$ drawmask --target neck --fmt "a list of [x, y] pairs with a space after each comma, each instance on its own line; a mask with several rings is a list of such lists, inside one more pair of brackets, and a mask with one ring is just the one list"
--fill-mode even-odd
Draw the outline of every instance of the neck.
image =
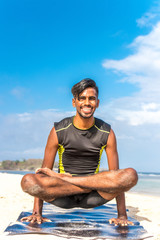
[[89, 128], [93, 126], [94, 124], [94, 119], [93, 115], [91, 118], [88, 118], [86, 119], [82, 117], [78, 114], [76, 114], [76, 116], [74, 118], [73, 123], [75, 127], [82, 129], [84, 129], [84, 130]]

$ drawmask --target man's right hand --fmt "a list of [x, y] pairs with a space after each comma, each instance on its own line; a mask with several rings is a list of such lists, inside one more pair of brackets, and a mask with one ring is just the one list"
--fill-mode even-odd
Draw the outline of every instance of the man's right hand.
[[71, 177], [73, 176], [69, 173], [59, 173], [55, 172], [52, 170], [46, 167], [44, 168], [37, 168], [35, 172], [37, 174], [38, 173], [42, 173], [48, 176], [52, 177], [63, 178], [65, 176]]
[[44, 222], [51, 222], [51, 220], [47, 218], [42, 217], [42, 215], [38, 214], [33, 214], [27, 217], [23, 217], [21, 220], [22, 222], [25, 221], [23, 222], [28, 222], [42, 224]]

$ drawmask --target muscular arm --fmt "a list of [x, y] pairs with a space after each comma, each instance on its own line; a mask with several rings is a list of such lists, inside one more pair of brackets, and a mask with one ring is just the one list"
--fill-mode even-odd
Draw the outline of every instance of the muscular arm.
[[[58, 142], [57, 135], [55, 131], [55, 128], [53, 127], [49, 135], [45, 150], [43, 163], [42, 164], [42, 168], [48, 167], [46, 168], [52, 169], [54, 164], [55, 158], [57, 152], [58, 146]], [[43, 201], [40, 199], [36, 198], [35, 197], [34, 204], [33, 212], [37, 212], [42, 215], [42, 211]]]
[[[55, 131], [55, 127], [54, 129], [53, 127], [49, 135], [45, 150], [43, 163], [42, 164], [42, 168], [48, 167], [46, 168], [52, 169], [54, 164], [55, 158], [57, 152], [58, 146], [58, 142], [57, 135]], [[35, 197], [34, 200], [33, 212], [32, 215], [26, 218], [22, 218], [22, 221], [26, 221], [35, 222], [39, 223], [39, 224], [45, 221], [49, 221], [48, 219], [44, 218], [42, 218], [43, 200], [40, 199]]]
[[[106, 149], [106, 151], [108, 162], [109, 170], [115, 170], [119, 169], [119, 161], [117, 149], [117, 144], [115, 135], [112, 129], [109, 135], [108, 141]], [[122, 220], [123, 221], [127, 220], [126, 208], [125, 203], [125, 196], [123, 192], [116, 197], [117, 206], [118, 216], [117, 222], [116, 219], [112, 221], [112, 218], [111, 221], [112, 222], [116, 223], [114, 224], [119, 224], [118, 219]]]
[[43, 169], [45, 167], [52, 169], [54, 164], [55, 158], [58, 148], [58, 140], [57, 135], [55, 129], [56, 128], [52, 128], [52, 129], [49, 135], [45, 150], [44, 159], [42, 165]]

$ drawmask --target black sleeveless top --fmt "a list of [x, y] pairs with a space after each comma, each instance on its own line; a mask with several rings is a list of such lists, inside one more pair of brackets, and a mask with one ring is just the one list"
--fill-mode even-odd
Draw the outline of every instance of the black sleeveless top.
[[111, 129], [110, 125], [99, 119], [95, 118], [95, 122], [93, 126], [86, 130], [79, 129], [74, 126], [73, 121], [73, 117], [66, 118], [59, 122], [54, 124], [58, 139], [59, 145], [58, 151], [59, 155], [59, 173], [70, 173], [73, 175], [82, 175], [98, 173], [99, 171], [99, 167], [102, 153], [107, 144], [108, 137]]

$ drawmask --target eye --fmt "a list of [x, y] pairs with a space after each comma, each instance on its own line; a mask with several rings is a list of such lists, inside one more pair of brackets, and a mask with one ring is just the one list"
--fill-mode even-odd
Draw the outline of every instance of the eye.
[[84, 96], [80, 96], [78, 100], [81, 101], [83, 101], [87, 98]]
[[90, 97], [89, 98], [90, 101], [95, 101], [96, 99], [96, 97], [92, 96]]

